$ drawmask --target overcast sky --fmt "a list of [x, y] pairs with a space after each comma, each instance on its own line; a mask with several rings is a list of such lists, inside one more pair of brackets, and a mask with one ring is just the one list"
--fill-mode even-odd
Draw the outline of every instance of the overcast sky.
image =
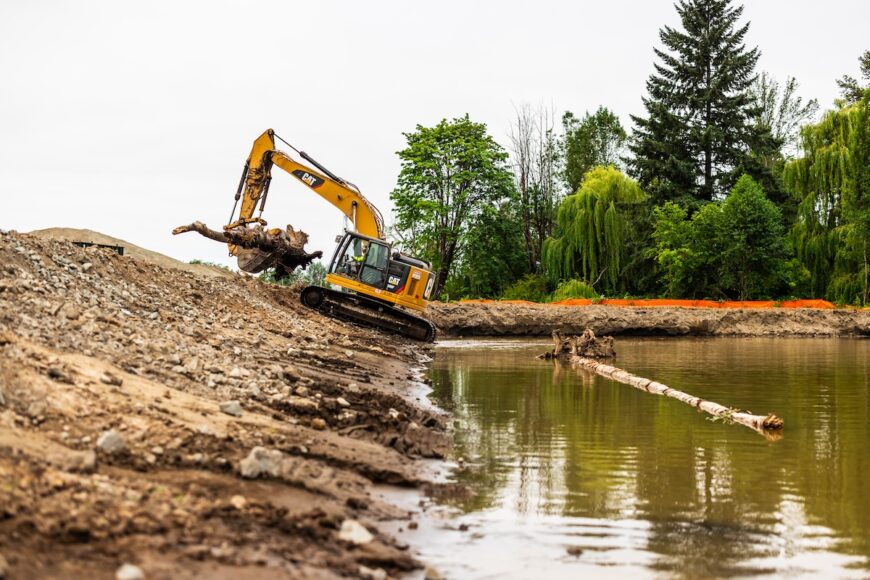
[[[357, 185], [387, 215], [399, 165], [395, 152], [404, 146], [402, 132], [464, 114], [487, 124], [492, 135], [503, 144], [516, 106], [526, 102], [581, 113], [602, 104], [612, 108], [629, 127], [629, 114], [640, 112], [645, 80], [651, 72], [659, 27], [677, 22], [671, 0], [527, 1], [327, 2], [45, 1], [4, 1], [0, 3], [0, 186], [4, 203], [0, 228], [23, 231], [54, 226], [93, 229], [184, 260], [199, 258], [230, 264], [223, 246], [193, 234], [171, 237], [171, 228], [197, 219], [217, 228], [227, 222], [240, 172], [253, 140], [268, 127]], [[747, 0], [743, 18], [750, 20], [749, 44], [762, 50], [759, 68], [780, 77], [797, 76], [804, 96], [816, 97], [826, 109], [837, 95], [835, 79], [845, 73], [856, 75], [858, 55], [870, 46], [870, 2], [859, 0]], [[342, 224], [341, 213], [290, 177], [276, 170], [265, 216], [273, 226], [291, 224], [312, 234], [310, 248], [330, 254]]]

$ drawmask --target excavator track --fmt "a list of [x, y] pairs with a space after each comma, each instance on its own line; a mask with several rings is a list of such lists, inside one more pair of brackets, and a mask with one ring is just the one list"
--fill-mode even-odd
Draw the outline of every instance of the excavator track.
[[359, 294], [343, 292], [317, 286], [308, 286], [301, 292], [301, 302], [306, 306], [338, 319], [351, 321], [424, 342], [431, 342], [435, 340], [436, 330], [433, 324], [427, 320], [413, 315], [383, 302]]

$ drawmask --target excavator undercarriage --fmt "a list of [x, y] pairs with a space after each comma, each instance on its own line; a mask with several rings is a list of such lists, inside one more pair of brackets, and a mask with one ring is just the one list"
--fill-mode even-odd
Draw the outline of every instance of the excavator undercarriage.
[[317, 286], [309, 286], [302, 291], [301, 300], [304, 305], [339, 319], [348, 320], [420, 341], [429, 342], [435, 340], [436, 330], [433, 324], [427, 320], [413, 315], [387, 303], [361, 295]]

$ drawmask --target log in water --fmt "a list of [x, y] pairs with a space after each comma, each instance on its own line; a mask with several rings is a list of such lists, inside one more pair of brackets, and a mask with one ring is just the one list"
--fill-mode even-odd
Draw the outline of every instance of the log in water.
[[584, 357], [575, 356], [571, 358], [571, 363], [580, 367], [594, 372], [605, 377], [650, 393], [671, 397], [721, 419], [749, 427], [763, 434], [783, 429], [783, 420], [771, 412], [767, 416], [757, 415], [727, 407], [686, 393], [672, 388], [652, 380], [634, 375], [624, 370]]

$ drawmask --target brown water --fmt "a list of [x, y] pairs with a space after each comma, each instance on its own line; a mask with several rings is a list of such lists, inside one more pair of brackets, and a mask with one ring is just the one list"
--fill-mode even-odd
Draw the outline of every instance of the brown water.
[[436, 402], [453, 413], [456, 421], [455, 459], [465, 459], [450, 477], [476, 491], [474, 498], [450, 501], [450, 509], [435, 509], [442, 519], [409, 539], [447, 578], [540, 578], [685, 576], [870, 577], [870, 340], [824, 339], [617, 339], [618, 367], [726, 405], [763, 413], [774, 411], [786, 420], [783, 438], [771, 441], [742, 426], [717, 423], [680, 402], [652, 395], [572, 368], [534, 359], [547, 344], [510, 341], [441, 343], [429, 372]]

